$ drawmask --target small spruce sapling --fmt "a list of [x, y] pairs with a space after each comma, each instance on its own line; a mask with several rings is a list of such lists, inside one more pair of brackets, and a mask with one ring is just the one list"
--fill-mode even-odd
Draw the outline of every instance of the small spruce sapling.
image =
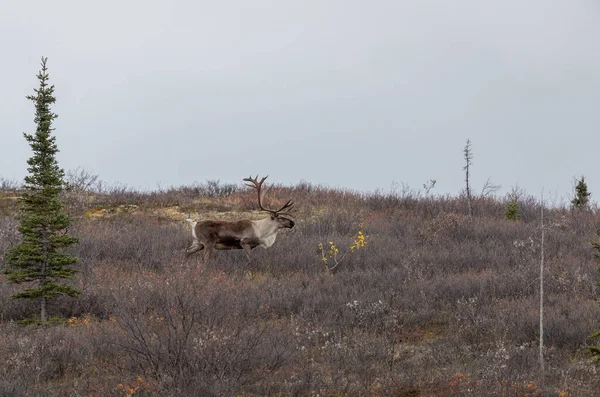
[[577, 180], [577, 184], [575, 186], [575, 197], [571, 200], [572, 208], [578, 210], [582, 210], [587, 208], [589, 203], [589, 198], [591, 194], [588, 190], [588, 188], [583, 175], [582, 175], [581, 179]]
[[518, 186], [517, 188], [513, 188], [512, 192], [509, 194], [509, 198], [508, 202], [506, 206], [505, 216], [507, 220], [516, 221], [520, 220], [520, 211], [518, 199], [519, 199], [519, 191]]

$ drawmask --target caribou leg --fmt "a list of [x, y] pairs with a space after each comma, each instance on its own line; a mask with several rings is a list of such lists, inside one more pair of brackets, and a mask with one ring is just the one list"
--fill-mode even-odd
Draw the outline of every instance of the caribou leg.
[[208, 242], [206, 243], [205, 244], [205, 250], [203, 260], [204, 264], [207, 264], [210, 257], [212, 251], [215, 245], [216, 244]]
[[204, 245], [197, 240], [195, 239], [190, 247], [186, 249], [186, 257], [196, 252], [203, 250], [205, 247]]
[[251, 250], [251, 246], [247, 243], [243, 243], [242, 241], [241, 245], [243, 248], [246, 255], [248, 261], [248, 265], [250, 265], [252, 264], [251, 255], [250, 257]]

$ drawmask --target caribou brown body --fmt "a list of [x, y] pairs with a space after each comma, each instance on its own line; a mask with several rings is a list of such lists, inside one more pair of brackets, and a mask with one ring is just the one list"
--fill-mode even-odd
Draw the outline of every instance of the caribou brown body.
[[245, 178], [244, 181], [251, 182], [247, 185], [256, 188], [258, 195], [258, 202], [260, 209], [270, 213], [268, 217], [258, 220], [221, 221], [209, 220], [198, 222], [191, 219], [185, 219], [192, 226], [193, 243], [186, 251], [187, 256], [204, 249], [204, 262], [207, 262], [213, 249], [221, 250], [244, 249], [249, 263], [251, 263], [250, 251], [254, 248], [260, 246], [264, 248], [270, 247], [275, 241], [278, 230], [284, 228], [293, 228], [295, 223], [289, 217], [293, 204], [290, 200], [278, 210], [272, 210], [263, 207], [262, 202], [263, 195], [261, 189], [263, 183], [267, 177], [263, 177], [259, 183], [256, 178]]

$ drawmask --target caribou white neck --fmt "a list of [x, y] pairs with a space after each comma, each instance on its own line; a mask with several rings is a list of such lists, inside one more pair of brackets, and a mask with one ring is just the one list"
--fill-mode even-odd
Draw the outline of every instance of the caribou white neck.
[[265, 248], [271, 247], [275, 241], [278, 229], [279, 229], [279, 224], [269, 217], [262, 219], [253, 221], [254, 228], [256, 235], [260, 241], [259, 245]]
[[275, 232], [261, 239], [259, 245], [264, 248], [268, 248], [274, 244], [275, 240], [276, 240], [277, 232]]

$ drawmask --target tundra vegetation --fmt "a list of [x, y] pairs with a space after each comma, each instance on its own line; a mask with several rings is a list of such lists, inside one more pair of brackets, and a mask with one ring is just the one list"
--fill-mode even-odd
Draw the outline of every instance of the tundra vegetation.
[[[188, 212], [195, 219], [259, 219], [265, 215], [256, 210], [256, 192], [237, 185], [222, 185], [216, 182], [144, 192], [87, 182], [84, 169], [66, 175], [84, 180], [69, 181], [78, 187], [60, 193], [72, 220], [69, 233], [81, 240], [66, 251], [81, 260], [71, 285], [82, 292], [77, 299], [58, 295], [48, 307], [48, 315], [69, 319], [53, 327], [19, 326], [18, 320], [32, 316], [38, 310], [26, 301], [8, 299], [20, 289], [0, 276], [0, 395], [191, 396], [335, 395], [378, 396], [597, 396], [600, 379], [589, 348], [595, 341], [588, 338], [600, 323], [597, 261], [589, 241], [600, 241], [595, 233], [600, 216], [592, 204], [589, 211], [573, 211], [568, 202], [545, 209], [545, 378], [540, 378], [538, 358], [539, 314], [540, 205], [538, 199], [520, 193], [517, 199], [519, 218], [507, 220], [506, 207], [515, 196], [472, 196], [472, 220], [468, 212], [467, 197], [424, 194], [405, 189], [400, 193], [362, 193], [307, 184], [271, 187], [268, 204], [295, 200], [295, 229], [282, 232], [270, 250], [253, 250], [253, 264], [248, 267], [243, 249], [217, 254], [205, 265], [199, 257], [184, 257], [191, 230], [183, 220]], [[23, 193], [18, 183], [0, 182], [0, 256], [19, 241], [16, 198]]]

